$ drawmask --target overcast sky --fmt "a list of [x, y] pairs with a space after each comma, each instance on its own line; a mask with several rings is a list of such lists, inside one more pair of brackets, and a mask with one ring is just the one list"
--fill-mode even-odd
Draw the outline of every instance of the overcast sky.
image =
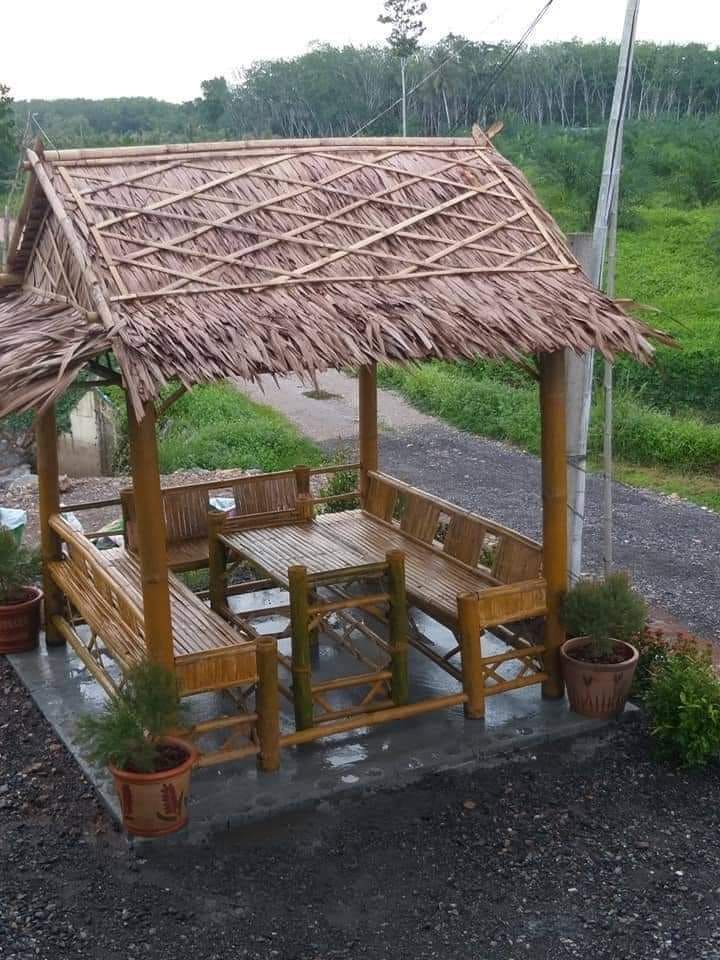
[[[15, 98], [150, 96], [179, 102], [200, 95], [200, 81], [222, 73], [231, 79], [239, 68], [258, 59], [293, 56], [315, 42], [364, 44], [382, 41], [387, 29], [376, 22], [382, 0], [222, 0], [128, 0], [110, 5], [102, 0], [39, 0], [33, 7], [5, 0], [0, 21], [0, 83], [9, 84]], [[541, 0], [428, 0], [426, 41], [432, 42], [451, 31], [480, 40], [518, 39], [541, 6]], [[640, 7], [639, 38], [663, 42], [699, 41], [720, 47], [720, 3], [716, 0], [643, 0]], [[619, 38], [627, 0], [556, 0], [533, 40]], [[28, 32], [28, 15], [34, 28]]]

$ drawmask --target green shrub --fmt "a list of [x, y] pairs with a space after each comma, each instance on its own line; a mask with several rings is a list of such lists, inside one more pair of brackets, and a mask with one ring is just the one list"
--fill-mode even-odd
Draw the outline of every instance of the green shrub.
[[660, 758], [689, 767], [705, 765], [720, 755], [720, 684], [708, 659], [686, 654], [676, 654], [658, 663], [653, 671], [650, 686], [645, 698], [656, 755]]
[[39, 553], [27, 547], [18, 542], [14, 533], [4, 527], [0, 527], [0, 604], [10, 604], [23, 599], [23, 589], [38, 577], [40, 569]]
[[142, 661], [128, 672], [125, 685], [117, 694], [109, 699], [99, 715], [87, 715], [80, 718], [77, 729], [79, 741], [87, 747], [91, 759], [105, 765], [111, 764], [121, 769], [142, 773], [154, 772], [159, 752], [157, 739], [169, 734], [180, 725], [182, 713], [174, 674], [158, 664]]
[[639, 653], [639, 660], [633, 680], [632, 696], [643, 699], [649, 690], [654, 672], [666, 663], [671, 656], [680, 655], [702, 659], [707, 656], [707, 646], [691, 635], [683, 632], [668, 632], [661, 628], [646, 627], [633, 641]]
[[611, 655], [615, 640], [632, 642], [644, 629], [648, 609], [642, 598], [631, 588], [626, 575], [617, 572], [602, 580], [584, 580], [577, 583], [564, 598], [561, 615], [565, 627], [572, 637], [589, 637], [592, 659], [603, 659]]
[[[340, 512], [358, 507], [359, 500], [357, 495], [352, 496], [358, 489], [359, 478], [357, 470], [344, 470], [330, 475], [318, 492], [318, 496], [322, 497], [331, 496], [339, 496], [346, 493], [351, 494], [350, 496], [324, 504], [321, 508], [324, 513]], [[339, 465], [351, 458], [344, 452], [339, 452], [332, 462]]]

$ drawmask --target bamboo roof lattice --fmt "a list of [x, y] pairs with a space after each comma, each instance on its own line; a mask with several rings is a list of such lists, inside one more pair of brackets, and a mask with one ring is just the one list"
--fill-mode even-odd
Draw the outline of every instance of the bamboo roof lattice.
[[137, 409], [172, 378], [187, 386], [217, 379], [252, 379], [261, 374], [312, 373], [333, 367], [379, 361], [520, 356], [568, 347], [581, 351], [594, 347], [609, 355], [625, 351], [644, 361], [651, 357], [650, 330], [593, 287], [575, 261], [559, 229], [523, 177], [478, 129], [472, 138], [281, 140], [28, 152], [29, 181], [0, 292], [0, 413], [40, 404], [61, 392], [93, 355], [112, 349]]

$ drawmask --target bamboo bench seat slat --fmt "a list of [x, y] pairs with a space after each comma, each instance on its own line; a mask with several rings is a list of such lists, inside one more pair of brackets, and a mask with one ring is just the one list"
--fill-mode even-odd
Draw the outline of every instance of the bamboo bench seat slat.
[[[140, 567], [137, 559], [122, 548], [100, 551], [70, 528], [58, 517], [50, 522], [66, 543], [66, 556], [50, 565], [51, 576], [124, 671], [147, 655]], [[254, 641], [238, 632], [207, 606], [183, 583], [171, 574], [169, 580], [175, 670], [181, 695], [253, 683], [257, 679]]]

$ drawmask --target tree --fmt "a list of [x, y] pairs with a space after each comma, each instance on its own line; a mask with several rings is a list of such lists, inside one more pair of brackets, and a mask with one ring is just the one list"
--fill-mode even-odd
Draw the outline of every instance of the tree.
[[16, 160], [16, 142], [15, 119], [12, 97], [10, 95], [10, 88], [0, 83], [0, 194], [4, 187], [2, 181], [9, 180], [12, 176]]
[[426, 3], [421, 0], [384, 0], [384, 12], [377, 17], [379, 22], [391, 26], [388, 42], [394, 54], [399, 58], [401, 70], [402, 104], [402, 135], [407, 136], [406, 91], [406, 66], [408, 58], [417, 51], [420, 38], [426, 29], [421, 19], [427, 8]]

